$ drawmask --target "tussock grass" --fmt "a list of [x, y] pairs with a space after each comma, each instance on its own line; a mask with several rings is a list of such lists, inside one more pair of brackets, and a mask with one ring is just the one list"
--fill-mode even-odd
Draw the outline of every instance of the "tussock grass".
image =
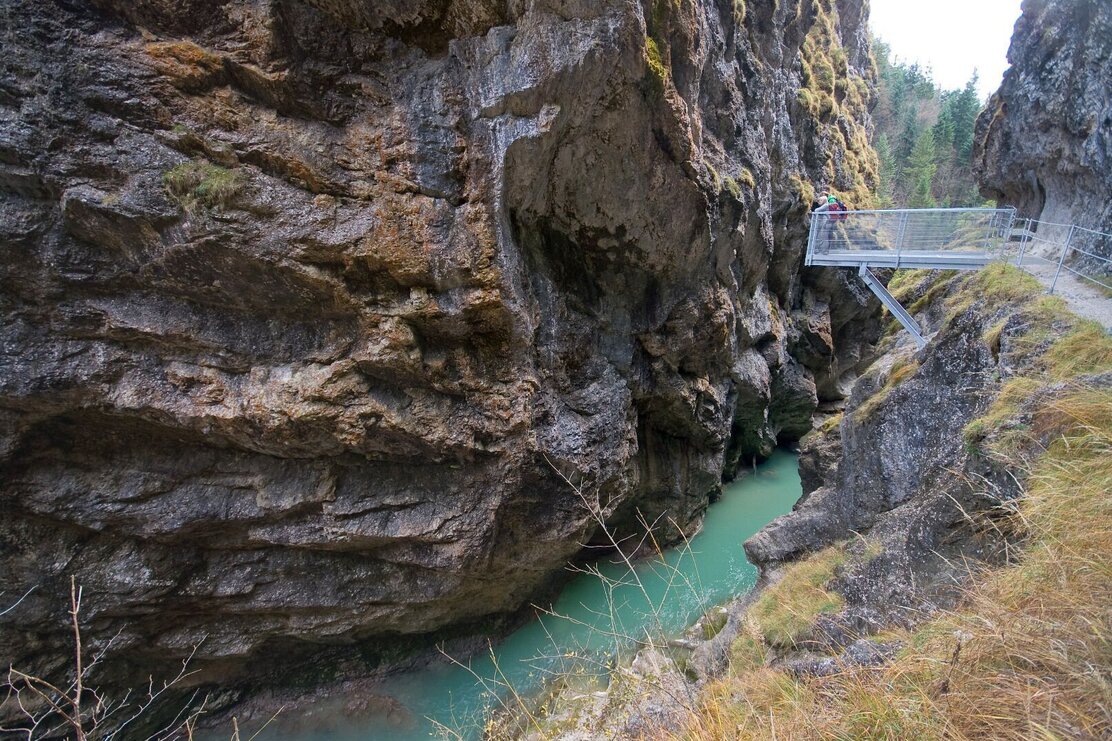
[[895, 271], [887, 285], [889, 292], [898, 300], [903, 301], [908, 298], [908, 294], [929, 278], [936, 272], [929, 269], [904, 269]]
[[730, 176], [728, 176], [723, 179], [723, 189], [727, 192], [738, 202], [742, 202], [742, 191], [737, 179]]
[[853, 415], [857, 420], [866, 420], [871, 417], [892, 392], [896, 388], [909, 378], [913, 376], [920, 366], [920, 362], [912, 357], [905, 357], [894, 363], [890, 370], [883, 386], [865, 400], [854, 410]]
[[735, 675], [764, 666], [769, 656], [769, 652], [761, 634], [759, 625], [750, 617], [746, 622], [740, 635], [731, 643], [730, 652], [730, 666]]
[[797, 194], [800, 201], [804, 204], [809, 205], [814, 202], [816, 195], [814, 186], [808, 181], [804, 180], [797, 175], [792, 175], [789, 179], [793, 191]]
[[933, 305], [943, 296], [952, 291], [961, 277], [954, 271], [942, 271], [933, 281], [928, 290], [908, 307], [908, 312], [912, 314], [918, 313]]
[[967, 278], [960, 291], [955, 294], [948, 303], [949, 320], [979, 303], [987, 311], [1003, 308], [1008, 305], [1032, 300], [1041, 295], [1044, 289], [1037, 279], [1024, 271], [1006, 263], [993, 263], [981, 269]]
[[833, 546], [789, 566], [781, 580], [766, 590], [751, 609], [751, 614], [764, 641], [769, 645], [782, 648], [791, 648], [812, 637], [812, 623], [820, 614], [835, 612], [845, 604], [840, 595], [824, 588], [839, 567], [845, 562], [845, 555], [841, 547]]
[[824, 420], [819, 429], [823, 434], [831, 432], [839, 426], [844, 418], [844, 412], [839, 412]]
[[1087, 320], [1078, 323], [1075, 329], [1059, 341], [1053, 344], [1045, 356], [1046, 368], [1049, 375], [1056, 380], [1064, 380], [1077, 376], [1112, 369], [1112, 339], [1099, 323]]
[[1003, 385], [992, 405], [985, 414], [969, 423], [963, 430], [963, 435], [967, 445], [975, 449], [988, 435], [996, 435], [995, 444], [998, 449], [1005, 446], [1005, 437], [1014, 437], [1014, 444], [1007, 444], [1008, 449], [1014, 449], [1028, 440], [1028, 427], [1018, 416], [1018, 410], [1023, 403], [1037, 395], [1043, 386], [1043, 382], [1036, 378], [1021, 376], [1010, 380]]
[[736, 25], [740, 27], [744, 24], [747, 13], [747, 8], [745, 0], [733, 0], [733, 18]]
[[[1030, 318], [1025, 334], [1014, 342], [1017, 354], [1029, 353], [1044, 345], [1055, 327], [1066, 327], [1066, 334], [1048, 346], [1029, 371], [1006, 382], [987, 412], [967, 425], [963, 432], [967, 445], [975, 447], [988, 436], [994, 435], [993, 446], [995, 454], [1010, 456], [1030, 442], [1032, 427], [1021, 412], [1025, 404], [1037, 399], [1042, 390], [1084, 375], [1112, 370], [1112, 339], [1098, 323], [1062, 314], [1059, 305], [1039, 298], [1027, 314]], [[986, 333], [986, 341], [1000, 342], [1001, 327], [995, 326]]]
[[199, 206], [210, 207], [226, 207], [243, 191], [244, 179], [239, 172], [205, 162], [190, 161], [177, 166], [163, 174], [163, 183], [169, 193], [187, 210], [196, 210]]
[[735, 645], [733, 659], [741, 668], [708, 687], [680, 739], [814, 738], [819, 739], [1031, 739], [1100, 738], [1112, 735], [1112, 687], [1107, 674], [1112, 661], [1112, 503], [1112, 390], [1073, 388], [1041, 405], [1036, 417], [1053, 426], [1056, 439], [1028, 470], [1028, 490], [1016, 516], [1029, 536], [1023, 557], [1012, 566], [979, 574], [968, 589], [962, 608], [930, 621], [914, 632], [895, 633], [908, 645], [890, 665], [875, 669], [847, 667], [836, 676], [803, 680], [764, 666], [764, 657], [745, 635]]

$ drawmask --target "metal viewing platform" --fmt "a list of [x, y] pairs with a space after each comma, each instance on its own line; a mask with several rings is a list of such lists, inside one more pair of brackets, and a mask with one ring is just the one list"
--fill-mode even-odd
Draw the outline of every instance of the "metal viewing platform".
[[975, 208], [971, 209], [919, 209], [822, 212], [812, 214], [806, 261], [807, 265], [854, 267], [961, 269], [977, 269], [999, 258], [1011, 234], [1016, 213], [1014, 208], [996, 209]]
[[1016, 209], [954, 208], [812, 212], [805, 265], [857, 268], [862, 279], [922, 347], [926, 341], [914, 320], [871, 272], [871, 268], [915, 268], [976, 270], [1003, 257], [1015, 223]]

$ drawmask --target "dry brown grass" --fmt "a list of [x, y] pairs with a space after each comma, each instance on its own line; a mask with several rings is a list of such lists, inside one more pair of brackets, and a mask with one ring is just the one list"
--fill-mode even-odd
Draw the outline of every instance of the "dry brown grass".
[[1112, 339], [1099, 323], [1092, 321], [1082, 321], [1067, 335], [1051, 346], [1045, 358], [1048, 373], [1056, 380], [1063, 380], [1085, 374], [1098, 372], [1112, 368]]
[[[996, 458], [1023, 481], [1027, 493], [1014, 507], [1011, 525], [1024, 535], [1023, 552], [1010, 566], [976, 572], [958, 609], [935, 616], [915, 630], [892, 633], [906, 645], [892, 663], [880, 668], [848, 667], [828, 678], [798, 679], [767, 666], [768, 636], [758, 625], [736, 642], [730, 674], [706, 687], [680, 739], [1067, 739], [1112, 737], [1112, 407], [1112, 390], [1087, 384], [1085, 375], [1112, 370], [1112, 341], [1099, 327], [1072, 319], [1072, 329], [1042, 352], [1023, 375], [1010, 381], [989, 413], [970, 427], [985, 454]], [[978, 281], [975, 289], [990, 302], [1014, 302], [1034, 316], [1030, 332], [1041, 332], [1063, 319], [1058, 305], [1030, 295], [1027, 284], [1008, 285], [1002, 272]]]
[[753, 606], [750, 613], [763, 640], [769, 645], [782, 648], [790, 648], [802, 641], [812, 638], [812, 623], [819, 614], [835, 612], [844, 604], [841, 596], [824, 588], [846, 558], [841, 547], [831, 547], [789, 566], [780, 581], [767, 589]]
[[964, 280], [961, 290], [953, 294], [947, 303], [950, 319], [977, 304], [986, 312], [1000, 309], [1010, 304], [1019, 304], [1035, 300], [1042, 294], [1044, 289], [1037, 279], [1020, 269], [1005, 263], [993, 263], [974, 273]]
[[1028, 490], [1017, 515], [1030, 540], [1021, 560], [1012, 566], [983, 573], [970, 586], [963, 606], [901, 636], [908, 646], [891, 665], [878, 669], [849, 668], [834, 677], [799, 680], [762, 665], [745, 667], [708, 687], [682, 739], [931, 739], [1031, 739], [1100, 738], [1112, 735], [1112, 610], [1112, 441], [1112, 391], [1077, 388], [1048, 401], [1038, 412], [1044, 423], [1055, 425], [1058, 437], [1028, 472]]

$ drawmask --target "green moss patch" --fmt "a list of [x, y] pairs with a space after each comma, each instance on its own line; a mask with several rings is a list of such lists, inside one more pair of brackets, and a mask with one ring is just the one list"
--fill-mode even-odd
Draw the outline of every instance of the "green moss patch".
[[187, 210], [195, 210], [199, 207], [227, 207], [244, 189], [244, 179], [239, 171], [227, 169], [207, 162], [190, 161], [177, 166], [163, 174], [163, 183], [168, 193]]

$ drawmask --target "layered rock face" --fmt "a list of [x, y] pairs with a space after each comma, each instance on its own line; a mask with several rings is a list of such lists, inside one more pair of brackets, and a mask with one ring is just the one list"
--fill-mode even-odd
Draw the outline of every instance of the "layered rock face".
[[1112, 5], [1102, 0], [1024, 0], [1008, 54], [1011, 65], [1001, 86], [977, 121], [973, 169], [984, 195], [1018, 207], [1020, 215], [1055, 223], [1074, 224], [1112, 232], [1112, 16]]
[[169, 668], [195, 648], [192, 682], [226, 681], [302, 665], [324, 645], [356, 645], [366, 657], [404, 635], [423, 635], [509, 613], [529, 602], [597, 532], [577, 488], [621, 534], [658, 517], [665, 530], [690, 529], [736, 464], [806, 432], [816, 404], [843, 397], [879, 326], [867, 291], [848, 274], [799, 272], [810, 181], [851, 190], [869, 182], [876, 164], [863, 139], [868, 117], [859, 93], [871, 75], [861, 4], [769, 3], [542, 0], [233, 0], [54, 2], [8, 0], [0, 92], [0, 264], [3, 274], [0, 374], [0, 560], [4, 600], [35, 590], [0, 620], [0, 657], [46, 676], [66, 665], [68, 578], [83, 585], [86, 650], [112, 649], [102, 667], [121, 679]]

